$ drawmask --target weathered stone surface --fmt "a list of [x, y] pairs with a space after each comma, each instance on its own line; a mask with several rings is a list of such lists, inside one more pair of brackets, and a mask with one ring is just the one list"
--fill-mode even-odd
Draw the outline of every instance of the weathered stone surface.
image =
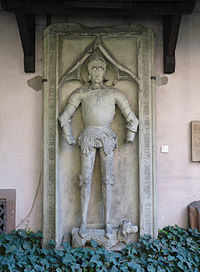
[[42, 80], [42, 76], [36, 76], [28, 80], [27, 81], [28, 86], [32, 88], [33, 90], [38, 91], [42, 90], [42, 84], [43, 84]]
[[[119, 225], [121, 226], [117, 229], [113, 229], [112, 231], [112, 235], [108, 239], [106, 236], [106, 231], [103, 229], [88, 229], [86, 234], [84, 238], [81, 237], [79, 233], [79, 228], [73, 228], [71, 232], [72, 238], [72, 246], [75, 247], [82, 247], [90, 245], [89, 241], [93, 240], [97, 242], [99, 246], [102, 246], [106, 248], [106, 249], [121, 250], [125, 245], [130, 243], [131, 241], [130, 235], [134, 233], [138, 232], [138, 227], [131, 224], [129, 220], [125, 220]], [[65, 240], [65, 237], [62, 239]]]
[[[46, 241], [54, 237], [59, 245], [65, 232], [68, 242], [72, 228], [77, 227], [81, 225], [79, 178], [81, 164], [79, 147], [68, 145], [62, 136], [62, 132], [58, 124], [57, 118], [65, 107], [70, 95], [74, 90], [83, 86], [87, 81], [88, 77], [86, 68], [81, 69], [85, 56], [88, 57], [94, 44], [99, 51], [101, 49], [107, 59], [109, 59], [106, 73], [107, 85], [119, 89], [127, 98], [132, 108], [140, 120], [139, 132], [132, 145], [124, 143], [126, 136], [122, 114], [116, 108], [116, 114], [111, 127], [116, 133], [118, 137], [118, 147], [115, 151], [114, 167], [115, 173], [115, 184], [113, 188], [111, 210], [112, 225], [115, 229], [124, 218], [128, 218], [138, 226], [141, 234], [153, 234], [157, 232], [156, 226], [155, 179], [155, 154], [153, 137], [155, 132], [154, 113], [153, 109], [154, 99], [154, 81], [150, 80], [153, 74], [153, 58], [154, 36], [151, 30], [135, 25], [121, 27], [91, 28], [84, 27], [76, 24], [65, 23], [52, 25], [44, 32], [44, 80], [44, 108], [43, 175], [44, 196], [43, 203], [43, 230]], [[88, 211], [88, 225], [93, 228], [103, 228], [104, 219], [100, 161], [100, 156], [98, 153], [95, 161], [91, 185], [91, 196]], [[73, 135], [76, 141], [84, 127], [80, 109], [77, 109], [71, 123]], [[132, 242], [137, 240], [137, 235], [134, 235]], [[77, 67], [73, 66], [77, 62]]]
[[188, 207], [188, 211], [189, 225], [190, 228], [197, 229], [200, 231], [200, 201], [195, 201], [191, 203], [190, 203]]
[[115, 182], [115, 178], [113, 172], [114, 156], [113, 152], [117, 145], [117, 136], [110, 126], [113, 121], [115, 113], [115, 107], [117, 106], [123, 115], [126, 123], [127, 132], [126, 141], [129, 142], [133, 142], [136, 132], [137, 132], [138, 120], [130, 107], [129, 103], [125, 96], [117, 89], [105, 84], [106, 61], [101, 55], [95, 54], [95, 47], [88, 61], [88, 81], [90, 84], [85, 84], [84, 86], [73, 91], [69, 98], [63, 113], [59, 117], [60, 124], [63, 129], [66, 142], [70, 145], [74, 144], [75, 140], [72, 133], [71, 124], [71, 120], [77, 108], [81, 105], [83, 122], [85, 127], [78, 139], [78, 145], [81, 150], [81, 165], [80, 182], [81, 192], [80, 196], [81, 200], [81, 225], [79, 233], [83, 239], [86, 235], [88, 210], [91, 191], [91, 184], [92, 176], [96, 154], [99, 149], [100, 154], [101, 172], [102, 189], [104, 205], [105, 223], [106, 235], [109, 239], [112, 235], [112, 231], [111, 222], [112, 220], [110, 212], [112, 200], [112, 188]]
[[117, 234], [117, 230], [115, 229], [113, 229], [113, 231], [112, 236], [108, 239], [105, 235], [105, 230], [103, 229], [88, 229], [87, 233], [85, 237], [86, 238], [82, 238], [79, 233], [79, 228], [73, 228], [72, 231], [72, 247], [83, 247], [87, 245], [89, 245], [90, 240], [92, 240], [96, 241], [99, 245], [104, 247], [108, 249], [110, 249], [118, 244]]

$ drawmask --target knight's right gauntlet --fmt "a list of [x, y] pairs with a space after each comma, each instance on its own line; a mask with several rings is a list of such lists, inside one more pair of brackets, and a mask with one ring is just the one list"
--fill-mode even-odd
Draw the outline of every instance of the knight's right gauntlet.
[[73, 105], [68, 103], [63, 113], [58, 117], [59, 123], [60, 121], [61, 126], [63, 129], [64, 136], [68, 144], [75, 144], [75, 142], [74, 138], [72, 134], [71, 123], [71, 118], [73, 114], [76, 109], [77, 108]]

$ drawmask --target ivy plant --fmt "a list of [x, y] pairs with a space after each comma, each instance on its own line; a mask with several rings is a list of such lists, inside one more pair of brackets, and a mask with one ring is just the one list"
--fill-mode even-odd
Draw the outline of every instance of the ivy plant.
[[120, 252], [110, 251], [100, 247], [95, 241], [91, 240], [91, 248], [77, 248], [73, 249], [66, 241], [62, 244], [62, 250], [57, 250], [55, 241], [51, 240], [48, 244], [47, 248], [42, 248], [42, 233], [39, 231], [35, 233], [30, 231], [20, 230], [15, 230], [11, 233], [7, 234], [4, 233], [0, 235], [0, 272], [34, 272], [39, 271], [46, 272], [81, 271], [79, 272], [102, 271], [109, 271], [114, 272], [118, 271], [149, 272], [167, 272], [171, 271], [200, 272], [200, 234], [197, 230], [189, 229], [184, 229], [177, 226], [168, 226], [159, 231], [158, 236], [155, 240], [149, 235], [140, 236], [138, 243], [129, 245]]

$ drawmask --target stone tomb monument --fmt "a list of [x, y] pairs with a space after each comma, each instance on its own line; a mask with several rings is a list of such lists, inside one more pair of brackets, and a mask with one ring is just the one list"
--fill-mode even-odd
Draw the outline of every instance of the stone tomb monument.
[[153, 75], [153, 55], [154, 37], [152, 31], [139, 26], [130, 26], [111, 28], [86, 28], [76, 24], [65, 23], [52, 25], [44, 31], [44, 113], [43, 178], [44, 193], [43, 202], [43, 230], [46, 242], [52, 238], [56, 239], [59, 246], [63, 240], [72, 241], [72, 246], [84, 246], [92, 239], [109, 249], [120, 248], [127, 243], [137, 240], [138, 232], [152, 234], [156, 231], [155, 208], [154, 192], [155, 188], [153, 152], [154, 148], [153, 84], [151, 79]]

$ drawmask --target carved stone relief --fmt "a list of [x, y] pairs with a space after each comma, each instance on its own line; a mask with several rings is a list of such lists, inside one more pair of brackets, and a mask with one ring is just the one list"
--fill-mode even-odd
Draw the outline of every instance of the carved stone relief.
[[[44, 141], [43, 155], [44, 165], [43, 175], [44, 193], [43, 229], [46, 241], [51, 238], [55, 238], [59, 245], [63, 239], [69, 241], [71, 233], [74, 245], [85, 245], [88, 239], [96, 239], [107, 248], [120, 247], [120, 243], [124, 244], [137, 239], [137, 225], [141, 234], [147, 233], [153, 234], [156, 229], [154, 194], [155, 187], [153, 155], [153, 130], [154, 126], [153, 117], [153, 86], [151, 80], [153, 73], [153, 47], [154, 37], [151, 31], [138, 26], [93, 29], [67, 23], [49, 26], [44, 33]], [[139, 117], [139, 135], [134, 139], [138, 123], [136, 116]], [[133, 144], [123, 143], [125, 139], [131, 142], [135, 140]], [[130, 233], [126, 232], [124, 226], [128, 226]], [[124, 122], [126, 122], [127, 135], [126, 133]], [[118, 147], [116, 150], [117, 140], [118, 136]], [[77, 140], [78, 145], [74, 145]]]
[[81, 152], [80, 196], [81, 200], [81, 225], [79, 231], [79, 235], [84, 239], [87, 235], [87, 217], [91, 191], [91, 182], [96, 152], [100, 151], [101, 169], [102, 189], [104, 205], [105, 223], [105, 235], [108, 239], [112, 237], [112, 233], [111, 216], [110, 212], [112, 200], [112, 188], [115, 182], [115, 178], [113, 172], [113, 152], [117, 145], [117, 137], [115, 133], [110, 127], [115, 114], [115, 106], [118, 106], [126, 121], [127, 134], [126, 139], [127, 142], [133, 142], [138, 124], [138, 119], [132, 111], [126, 98], [118, 89], [108, 86], [104, 83], [105, 79], [106, 66], [107, 66], [105, 59], [99, 55], [93, 55], [89, 56], [88, 67], [88, 77], [90, 84], [77, 89], [73, 91], [69, 98], [64, 111], [58, 118], [63, 129], [65, 140], [70, 145], [75, 144], [75, 140], [72, 134], [71, 127], [71, 119], [80, 104], [82, 109], [82, 116], [85, 128], [79, 137], [78, 142]]

